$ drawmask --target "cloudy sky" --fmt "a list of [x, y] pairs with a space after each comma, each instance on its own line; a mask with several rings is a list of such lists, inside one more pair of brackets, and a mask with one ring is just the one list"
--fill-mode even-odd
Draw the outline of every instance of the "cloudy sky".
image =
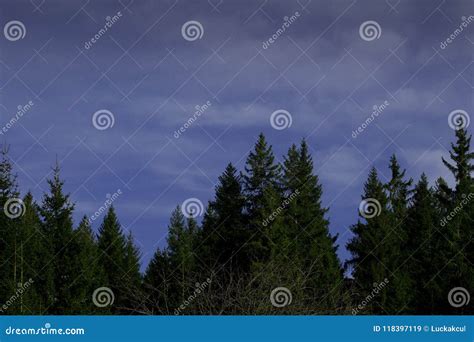
[[[394, 152], [409, 175], [417, 180], [424, 170], [432, 181], [440, 176], [453, 181], [439, 159], [446, 155], [454, 132], [447, 121], [451, 111], [465, 116], [472, 113], [474, 21], [473, 1], [394, 0], [352, 1], [244, 1], [240, 0], [164, 1], [105, 1], [1, 0], [0, 9], [0, 114], [1, 138], [12, 146], [10, 151], [23, 193], [30, 190], [40, 199], [57, 155], [68, 190], [76, 205], [75, 222], [83, 215], [92, 215], [110, 195], [120, 190], [122, 194], [114, 202], [124, 229], [132, 231], [147, 263], [157, 246], [164, 247], [170, 211], [188, 198], [196, 198], [205, 203], [211, 198], [217, 178], [229, 161], [241, 169], [260, 131], [265, 133], [280, 161], [290, 144], [306, 137], [312, 151], [316, 169], [324, 188], [324, 206], [330, 206], [331, 233], [339, 233], [340, 257], [348, 258], [344, 246], [350, 236], [348, 229], [357, 219], [363, 184], [372, 165], [377, 167], [383, 180], [388, 180], [388, 157]], [[194, 114], [197, 106], [203, 107], [207, 102], [208, 106], [191, 126], [175, 134]], [[23, 106], [23, 115], [12, 124], [8, 124], [17, 114], [18, 106]], [[369, 117], [376, 118], [366, 127], [353, 134]], [[384, 105], [377, 116], [372, 115], [374, 106]], [[97, 230], [101, 218], [92, 223]]]

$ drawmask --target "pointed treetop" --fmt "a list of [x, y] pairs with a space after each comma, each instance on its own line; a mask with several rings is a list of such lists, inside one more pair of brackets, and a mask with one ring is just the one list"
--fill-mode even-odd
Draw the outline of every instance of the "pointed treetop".
[[471, 162], [474, 158], [474, 152], [470, 152], [470, 142], [472, 136], [468, 136], [466, 129], [460, 129], [455, 131], [456, 139], [456, 144], [451, 143], [451, 147], [450, 156], [454, 163], [450, 163], [443, 158], [442, 159], [443, 164], [452, 172], [456, 180], [458, 186], [472, 180], [471, 174], [474, 170], [474, 164]]

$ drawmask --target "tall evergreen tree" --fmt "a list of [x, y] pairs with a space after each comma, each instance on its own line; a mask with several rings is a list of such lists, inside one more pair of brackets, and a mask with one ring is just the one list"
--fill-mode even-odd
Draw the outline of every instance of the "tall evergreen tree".
[[[391, 233], [391, 217], [388, 207], [388, 199], [385, 193], [383, 184], [380, 181], [376, 169], [372, 167], [367, 181], [364, 186], [364, 194], [362, 197], [362, 206], [360, 207], [359, 214], [362, 220], [351, 227], [354, 236], [347, 245], [347, 249], [351, 252], [352, 257], [347, 264], [352, 266], [356, 294], [355, 303], [359, 303], [370, 294], [371, 294], [374, 288], [374, 284], [379, 284], [387, 279], [389, 282], [393, 280], [390, 273], [385, 264], [390, 264], [392, 255], [390, 243], [390, 239], [386, 239]], [[387, 285], [370, 301], [365, 309], [367, 313], [378, 314], [387, 313], [387, 304], [389, 300], [387, 290]]]
[[322, 190], [318, 177], [313, 171], [313, 162], [309, 152], [307, 142], [303, 140], [298, 151], [293, 145], [289, 151], [284, 163], [284, 173], [283, 182], [285, 193], [285, 216], [285, 222], [286, 234], [291, 242], [288, 249], [274, 251], [278, 253], [286, 253], [289, 264], [297, 262], [300, 272], [304, 273], [306, 305], [315, 305], [321, 308], [336, 308], [340, 304], [343, 279], [342, 270], [336, 254], [337, 247], [334, 243], [337, 237], [332, 237], [329, 232], [329, 221], [324, 217], [328, 210], [323, 207], [321, 202]]
[[248, 232], [245, 227], [245, 220], [243, 212], [245, 204], [245, 199], [242, 192], [241, 185], [241, 180], [235, 168], [232, 164], [228, 164], [224, 172], [219, 178], [219, 182], [215, 190], [215, 199], [209, 203], [203, 222], [203, 226], [200, 238], [199, 254], [208, 269], [212, 269], [216, 272], [227, 273], [230, 271], [238, 273], [241, 271], [248, 271], [248, 257], [244, 246], [248, 238]]
[[127, 288], [123, 286], [127, 268], [126, 265], [127, 241], [117, 217], [113, 206], [111, 206], [108, 211], [99, 229], [98, 236], [99, 260], [105, 272], [105, 284], [101, 285], [111, 289], [114, 294], [114, 303], [112, 308], [112, 312], [128, 312], [126, 305], [128, 304], [127, 297]]
[[21, 205], [18, 200], [19, 196], [17, 188], [16, 175], [13, 174], [12, 165], [8, 157], [8, 146], [2, 146], [0, 165], [0, 210], [2, 210], [0, 217], [0, 303], [5, 303], [7, 299], [11, 297], [15, 290], [16, 284], [14, 277], [14, 246], [15, 234], [18, 223], [18, 219], [14, 217], [21, 213]]
[[395, 155], [391, 155], [389, 167], [391, 171], [391, 179], [385, 186], [387, 193], [389, 204], [389, 209], [391, 216], [391, 225], [389, 233], [385, 238], [385, 242], [390, 246], [390, 256], [386, 259], [385, 265], [391, 273], [392, 281], [388, 289], [388, 296], [386, 305], [386, 309], [394, 313], [401, 313], [400, 311], [407, 306], [413, 293], [412, 289], [414, 280], [410, 276], [410, 266], [406, 261], [410, 256], [411, 251], [404, 247], [409, 238], [407, 222], [407, 213], [410, 196], [412, 192], [410, 188], [412, 184], [412, 179], [405, 180], [406, 169], [402, 171]]
[[194, 252], [195, 252], [196, 224], [194, 218], [189, 218], [187, 223], [179, 205], [172, 213], [169, 226], [168, 241], [168, 253], [170, 260], [170, 264], [173, 280], [171, 285], [175, 296], [170, 299], [175, 308], [182, 304], [190, 291], [193, 284], [193, 272], [196, 262]]
[[12, 242], [12, 248], [14, 264], [13, 273], [13, 281], [17, 286], [17, 291], [22, 291], [21, 297], [15, 301], [9, 310], [16, 314], [42, 314], [48, 306], [47, 294], [46, 290], [51, 287], [46, 282], [45, 274], [40, 271], [43, 265], [44, 257], [48, 255], [46, 252], [47, 240], [41, 230], [41, 223], [38, 212], [37, 205], [34, 203], [32, 194], [28, 193], [23, 200], [25, 207], [24, 213], [19, 219], [19, 223], [14, 234], [14, 239]]
[[76, 274], [74, 274], [76, 258], [74, 251], [71, 247], [74, 239], [73, 229], [72, 214], [74, 207], [69, 198], [69, 194], [64, 194], [63, 189], [64, 182], [60, 178], [60, 169], [57, 163], [53, 170], [53, 178], [47, 181], [50, 188], [49, 193], [44, 195], [40, 212], [43, 218], [43, 229], [50, 242], [50, 248], [52, 255], [50, 260], [46, 260], [41, 271], [47, 273], [52, 272], [53, 276], [53, 286], [52, 293], [54, 297], [54, 303], [48, 311], [55, 314], [62, 314], [67, 310], [72, 308], [72, 304], [74, 300], [70, 285], [74, 281]]
[[164, 251], [158, 248], [155, 253], [148, 266], [145, 273], [143, 291], [145, 295], [145, 301], [144, 306], [147, 311], [153, 314], [170, 314], [172, 310], [169, 299], [171, 298], [170, 290], [171, 284], [171, 272], [169, 258], [166, 251]]
[[411, 277], [411, 296], [408, 297], [410, 301], [405, 312], [412, 313], [434, 314], [436, 313], [443, 314], [443, 312], [438, 310], [441, 299], [445, 297], [442, 291], [443, 275], [439, 273], [439, 266], [445, 257], [442, 246], [445, 242], [437, 227], [439, 223], [439, 213], [437, 209], [439, 205], [435, 195], [434, 190], [429, 188], [428, 180], [425, 174], [422, 174], [421, 179], [415, 187], [411, 206], [408, 210], [408, 217], [406, 222], [408, 237], [403, 247], [405, 251], [406, 260], [406, 264], [409, 269]]
[[[451, 192], [453, 200], [450, 205], [446, 205], [446, 211], [444, 231], [450, 242], [451, 252], [447, 260], [445, 280], [447, 279], [445, 290], [459, 286], [469, 289], [474, 287], [474, 180], [472, 174], [474, 170], [474, 152], [471, 152], [470, 144], [472, 136], [468, 135], [466, 127], [455, 130], [456, 143], [451, 145], [450, 157], [454, 163], [447, 162], [443, 157], [442, 162], [452, 173], [456, 182], [456, 187]], [[468, 307], [454, 311], [458, 313], [464, 312], [474, 313], [474, 303], [471, 302]]]
[[134, 313], [142, 297], [141, 291], [142, 289], [141, 285], [142, 279], [140, 271], [140, 253], [137, 247], [134, 242], [133, 237], [131, 231], [126, 240], [125, 250], [124, 271], [125, 271], [122, 282], [124, 289], [127, 293], [125, 307], [127, 308], [131, 308], [130, 313]]
[[246, 161], [245, 172], [242, 177], [244, 192], [246, 199], [246, 208], [247, 222], [251, 239], [247, 249], [249, 257], [256, 264], [267, 261], [271, 251], [269, 235], [272, 224], [263, 224], [270, 214], [278, 207], [276, 206], [269, 206], [270, 203], [281, 203], [281, 166], [275, 163], [272, 147], [268, 145], [262, 132], [258, 138], [253, 151], [251, 151]]
[[100, 261], [100, 256], [98, 246], [88, 218], [84, 216], [75, 232], [74, 243], [72, 247], [76, 256], [75, 269], [76, 277], [71, 285], [71, 290], [74, 294], [74, 308], [81, 314], [89, 314], [98, 311], [91, 299], [92, 294], [97, 287], [101, 287], [104, 281], [104, 270]]

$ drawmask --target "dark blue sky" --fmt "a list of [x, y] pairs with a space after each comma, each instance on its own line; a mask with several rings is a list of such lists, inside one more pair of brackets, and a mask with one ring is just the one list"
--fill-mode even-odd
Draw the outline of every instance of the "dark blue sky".
[[[346, 258], [345, 244], [350, 236], [348, 229], [357, 219], [363, 184], [372, 165], [378, 167], [382, 180], [388, 180], [388, 157], [395, 152], [408, 175], [417, 179], [424, 170], [431, 180], [443, 175], [452, 184], [452, 179], [440, 160], [447, 152], [454, 133], [448, 123], [448, 114], [457, 109], [472, 114], [474, 21], [473, 1], [243, 1], [239, 0], [203, 1], [0, 1], [0, 20], [2, 28], [14, 20], [23, 23], [26, 33], [23, 38], [4, 32], [0, 39], [0, 124], [4, 127], [16, 113], [18, 105], [35, 104], [3, 133], [2, 139], [9, 142], [22, 193], [31, 190], [38, 201], [47, 187], [46, 180], [57, 155], [62, 168], [62, 175], [76, 205], [75, 222], [83, 215], [91, 215], [119, 188], [122, 193], [114, 202], [124, 229], [132, 231], [147, 263], [157, 246], [164, 247], [170, 211], [188, 198], [199, 198], [204, 204], [211, 198], [217, 178], [229, 161], [241, 170], [259, 132], [264, 132], [280, 160], [292, 142], [307, 138], [324, 191], [324, 206], [330, 206], [331, 233], [339, 233], [340, 257]], [[102, 131], [93, 126], [93, 114], [102, 109], [110, 111], [114, 119], [114, 125]], [[269, 120], [276, 110], [286, 110], [291, 116], [292, 126], [281, 130], [274, 129]], [[211, 105], [177, 139], [173, 134], [208, 100]], [[197, 21], [202, 27], [200, 39], [182, 36], [182, 26], [189, 21]], [[354, 139], [353, 132], [386, 100], [389, 105]], [[376, 37], [360, 36], [360, 26], [367, 21], [376, 21]], [[109, 17], [115, 16], [113, 24], [100, 34]], [[274, 35], [276, 39], [266, 49], [262, 46]], [[292, 23], [282, 33], [285, 17]], [[85, 47], [97, 33], [100, 39]], [[452, 34], [455, 39], [441, 46]], [[97, 229], [100, 219], [92, 224]]]

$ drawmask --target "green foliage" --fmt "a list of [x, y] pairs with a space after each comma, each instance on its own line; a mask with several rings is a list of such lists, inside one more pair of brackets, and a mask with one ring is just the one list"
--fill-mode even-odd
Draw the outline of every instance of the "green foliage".
[[[329, 234], [328, 210], [322, 203], [323, 191], [306, 141], [290, 147], [281, 164], [276, 162], [272, 149], [261, 133], [247, 159], [243, 174], [229, 163], [219, 179], [200, 226], [194, 217], [185, 218], [179, 206], [171, 213], [166, 247], [157, 249], [143, 276], [140, 271], [140, 253], [131, 233], [124, 234], [114, 208], [110, 207], [96, 235], [88, 218], [84, 216], [75, 230], [72, 219], [74, 207], [61, 179], [59, 165], [54, 166], [52, 179], [48, 180], [49, 189], [39, 206], [29, 192], [22, 200], [22, 215], [13, 218], [3, 213], [0, 217], [0, 314], [337, 314], [341, 313], [380, 314], [472, 314], [474, 302], [460, 308], [451, 307], [447, 298], [451, 288], [462, 286], [468, 290], [474, 289], [474, 182], [472, 177], [474, 153], [470, 152], [470, 137], [465, 129], [456, 130], [456, 140], [450, 153], [451, 161], [442, 160], [457, 183], [453, 189], [440, 177], [431, 188], [425, 174], [414, 187], [393, 155], [390, 160], [391, 177], [385, 184], [380, 180], [376, 168], [371, 169], [364, 187], [362, 203], [375, 203], [375, 212], [360, 212], [358, 222], [350, 227], [353, 235], [346, 247], [353, 256], [347, 263], [349, 270], [345, 279], [337, 254], [336, 236]], [[0, 207], [20, 197], [10, 161], [4, 148], [0, 161]], [[271, 291], [278, 287], [287, 287], [294, 301], [286, 308], [275, 308], [269, 299]], [[114, 303], [102, 308], [93, 300], [94, 290], [105, 287], [113, 291]]]

